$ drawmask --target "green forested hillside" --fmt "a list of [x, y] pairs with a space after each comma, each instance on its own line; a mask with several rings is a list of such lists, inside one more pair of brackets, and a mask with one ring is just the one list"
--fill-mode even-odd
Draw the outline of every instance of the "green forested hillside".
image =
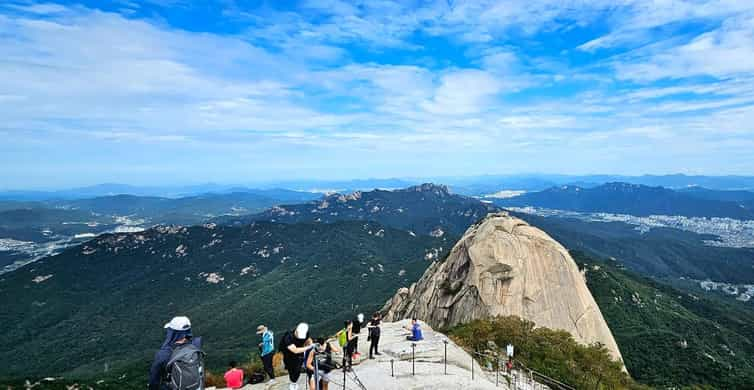
[[144, 373], [152, 355], [164, 335], [162, 325], [174, 315], [183, 314], [191, 316], [196, 334], [204, 336], [210, 366], [223, 366], [229, 358], [243, 359], [255, 350], [254, 328], [263, 321], [279, 332], [302, 320], [311, 323], [314, 332], [332, 332], [345, 320], [359, 311], [368, 312], [377, 308], [400, 287], [418, 278], [427, 265], [426, 254], [435, 250], [446, 251], [454, 240], [413, 235], [374, 223], [350, 221], [331, 224], [287, 224], [260, 222], [242, 227], [213, 226], [177, 227], [159, 227], [140, 233], [107, 235], [0, 277], [0, 334], [0, 350], [4, 351], [0, 377], [63, 375], [77, 377], [94, 377], [125, 369]]
[[722, 389], [735, 389], [754, 388], [754, 311], [680, 291], [657, 282], [630, 272], [617, 262], [596, 260], [579, 252], [574, 252], [574, 258], [585, 271], [588, 285], [619, 345], [627, 367], [634, 378], [641, 382], [660, 387], [707, 385]]

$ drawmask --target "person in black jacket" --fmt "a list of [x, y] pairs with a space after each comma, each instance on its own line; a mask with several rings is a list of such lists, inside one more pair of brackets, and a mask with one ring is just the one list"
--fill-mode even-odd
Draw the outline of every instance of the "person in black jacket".
[[375, 312], [367, 326], [368, 330], [368, 337], [370, 341], [369, 359], [373, 359], [373, 355], [382, 355], [378, 351], [378, 346], [380, 337], [381, 327], [381, 316], [379, 312]]
[[360, 333], [361, 329], [364, 325], [364, 315], [360, 312], [352, 322], [353, 325], [352, 330], [353, 338], [351, 342], [350, 349], [352, 354], [358, 354], [358, 343], [359, 339], [358, 336]]
[[305, 345], [308, 338], [308, 324], [304, 323], [300, 323], [293, 331], [286, 332], [281, 340], [280, 348], [283, 353], [283, 360], [285, 367], [288, 372], [290, 382], [289, 386], [289, 390], [297, 390], [302, 367], [304, 362], [304, 354], [310, 349], [315, 347], [315, 344]]
[[167, 389], [167, 368], [166, 366], [175, 348], [187, 343], [193, 343], [196, 347], [201, 348], [201, 337], [193, 337], [191, 330], [191, 324], [189, 318], [180, 316], [181, 317], [175, 317], [163, 327], [166, 329], [166, 337], [160, 348], [156, 353], [149, 372], [149, 379], [148, 390], [163, 390]]

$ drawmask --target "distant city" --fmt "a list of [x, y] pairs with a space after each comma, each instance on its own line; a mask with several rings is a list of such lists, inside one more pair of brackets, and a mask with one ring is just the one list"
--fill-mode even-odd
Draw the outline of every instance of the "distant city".
[[720, 240], [703, 240], [707, 245], [714, 246], [736, 248], [754, 248], [754, 220], [739, 220], [728, 218], [713, 217], [709, 218], [662, 215], [654, 215], [645, 217], [622, 214], [602, 213], [590, 213], [531, 207], [509, 207], [510, 210], [522, 213], [550, 217], [573, 218], [590, 222], [620, 222], [636, 226], [637, 231], [645, 233], [654, 228], [671, 228], [688, 231], [700, 234], [708, 234], [717, 236]]

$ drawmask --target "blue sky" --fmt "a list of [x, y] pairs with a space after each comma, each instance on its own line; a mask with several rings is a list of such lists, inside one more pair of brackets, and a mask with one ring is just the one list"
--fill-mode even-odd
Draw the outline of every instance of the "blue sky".
[[754, 174], [754, 1], [613, 0], [437, 1], [382, 0], [342, 2], [336, 0], [276, 1], [191, 1], [173, 0], [45, 3], [9, 1], [0, 5], [0, 188], [55, 187], [111, 182], [139, 184], [173, 184], [206, 182], [249, 183], [274, 180], [498, 174], [528, 172], [641, 174], [645, 173]]

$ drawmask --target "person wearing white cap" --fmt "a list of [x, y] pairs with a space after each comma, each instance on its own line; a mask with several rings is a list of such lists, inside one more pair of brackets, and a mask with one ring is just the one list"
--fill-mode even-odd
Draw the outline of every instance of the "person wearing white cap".
[[304, 353], [308, 350], [317, 346], [316, 343], [305, 347], [305, 343], [308, 337], [308, 324], [304, 323], [300, 323], [293, 331], [289, 331], [285, 333], [281, 341], [281, 346], [283, 346], [283, 361], [289, 376], [290, 381], [289, 390], [298, 390], [298, 382], [302, 369]]
[[191, 330], [191, 323], [188, 317], [182, 316], [177, 316], [163, 326], [166, 331], [166, 338], [158, 351], [156, 352], [154, 360], [150, 368], [149, 377], [149, 390], [161, 390], [166, 388], [167, 365], [170, 360], [174, 350], [178, 347], [190, 343], [201, 349], [201, 337], [193, 337]]
[[260, 351], [260, 356], [263, 363], [264, 370], [270, 379], [270, 383], [275, 383], [275, 378], [273, 365], [274, 349], [274, 334], [264, 325], [258, 325], [256, 334], [262, 336], [262, 342], [259, 343]]

